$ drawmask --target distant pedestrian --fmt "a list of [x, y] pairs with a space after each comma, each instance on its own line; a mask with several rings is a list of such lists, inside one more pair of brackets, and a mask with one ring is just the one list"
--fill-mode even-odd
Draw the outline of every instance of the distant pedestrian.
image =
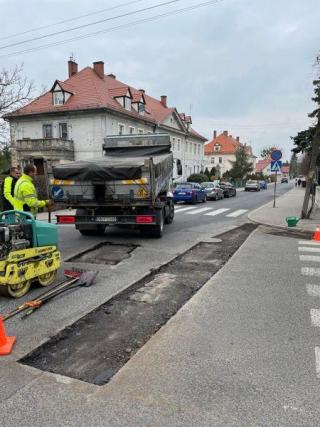
[[301, 185], [301, 179], [299, 177], [298, 182], [298, 187], [302, 186]]

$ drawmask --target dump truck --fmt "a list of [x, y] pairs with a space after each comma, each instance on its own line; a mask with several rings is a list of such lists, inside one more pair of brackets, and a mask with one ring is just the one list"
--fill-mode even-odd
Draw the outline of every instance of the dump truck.
[[98, 159], [71, 162], [54, 166], [50, 192], [55, 202], [64, 207], [76, 209], [75, 215], [57, 215], [57, 223], [74, 223], [77, 230], [83, 235], [103, 234], [106, 226], [132, 227], [140, 230], [143, 235], [159, 238], [162, 237], [164, 225], [172, 223], [174, 218], [174, 206], [171, 188], [173, 169], [173, 159], [169, 134], [152, 133], [152, 134], [107, 136], [104, 140], [102, 157]]

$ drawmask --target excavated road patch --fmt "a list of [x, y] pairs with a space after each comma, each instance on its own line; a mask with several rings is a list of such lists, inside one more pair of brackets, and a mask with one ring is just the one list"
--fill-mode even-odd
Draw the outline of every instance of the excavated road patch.
[[70, 262], [98, 264], [111, 265], [116, 265], [125, 259], [129, 258], [132, 251], [134, 251], [137, 247], [137, 245], [129, 244], [116, 244], [108, 242], [101, 242], [93, 247], [86, 250], [66, 260], [66, 262]]
[[212, 243], [202, 242], [150, 274], [62, 331], [48, 341], [20, 360], [20, 362], [43, 370], [67, 376], [98, 385], [106, 384], [129, 359], [223, 266], [258, 225], [252, 224], [245, 224], [219, 236], [221, 243]]

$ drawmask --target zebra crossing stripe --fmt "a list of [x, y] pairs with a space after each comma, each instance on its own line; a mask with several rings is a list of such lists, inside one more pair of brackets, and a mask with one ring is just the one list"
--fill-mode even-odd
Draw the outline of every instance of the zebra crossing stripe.
[[319, 241], [307, 240], [301, 240], [300, 242], [299, 240], [299, 245], [307, 245], [316, 246], [320, 246], [320, 242]]
[[220, 208], [222, 209], [218, 209], [204, 214], [205, 215], [211, 216], [215, 216], [223, 213], [230, 210], [229, 208]]
[[188, 213], [186, 214], [193, 215], [207, 211], [213, 209], [211, 208], [206, 207], [198, 209], [197, 209], [190, 212], [186, 212]]
[[228, 217], [237, 217], [243, 214], [249, 210], [247, 209], [240, 209], [238, 210], [237, 210], [230, 214], [226, 215]]
[[196, 209], [196, 207], [185, 207], [180, 209], [179, 208], [176, 212], [175, 210], [175, 213], [179, 213], [185, 211]]

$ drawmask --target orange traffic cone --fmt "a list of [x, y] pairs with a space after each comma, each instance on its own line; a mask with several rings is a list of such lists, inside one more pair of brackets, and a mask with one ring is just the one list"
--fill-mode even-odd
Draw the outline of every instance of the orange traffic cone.
[[9, 355], [16, 340], [16, 337], [12, 336], [7, 336], [6, 333], [2, 317], [0, 315], [0, 356], [2, 356]]
[[313, 240], [320, 241], [320, 230], [319, 226], [317, 226], [315, 231], [313, 235]]

